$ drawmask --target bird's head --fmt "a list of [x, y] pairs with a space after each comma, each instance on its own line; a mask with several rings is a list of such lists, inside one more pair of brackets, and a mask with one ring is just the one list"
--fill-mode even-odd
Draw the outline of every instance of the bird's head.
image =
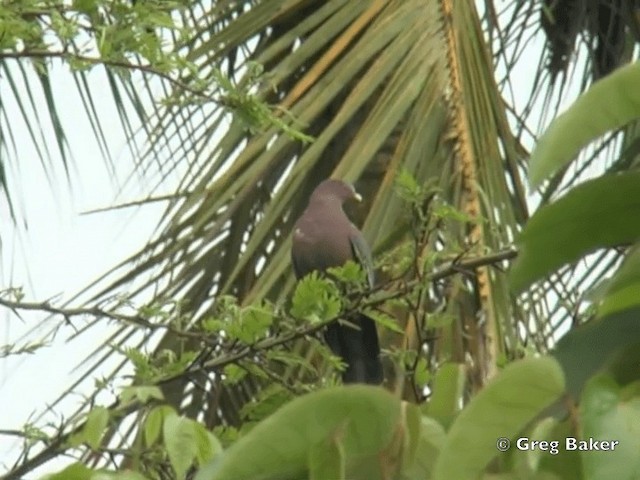
[[348, 200], [362, 201], [362, 197], [358, 194], [352, 185], [336, 179], [327, 179], [320, 183], [311, 196], [311, 202], [317, 202], [315, 201], [337, 203], [341, 206]]

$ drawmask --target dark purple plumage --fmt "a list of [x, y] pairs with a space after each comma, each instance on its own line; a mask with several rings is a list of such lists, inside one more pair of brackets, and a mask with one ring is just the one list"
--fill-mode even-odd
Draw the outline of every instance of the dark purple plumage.
[[[307, 208], [294, 226], [292, 253], [293, 268], [298, 279], [313, 271], [324, 271], [328, 268], [342, 265], [349, 260], [357, 261], [367, 273], [370, 286], [373, 286], [373, 266], [369, 247], [361, 232], [351, 222], [343, 211], [343, 203], [348, 200], [361, 198], [350, 185], [338, 180], [329, 179], [322, 182], [312, 194]], [[379, 384], [383, 379], [379, 345], [375, 322], [365, 315], [359, 314], [354, 318], [346, 319], [357, 328], [336, 322], [328, 326], [324, 337], [334, 353], [342, 358], [347, 367], [342, 376], [344, 383], [360, 383]]]

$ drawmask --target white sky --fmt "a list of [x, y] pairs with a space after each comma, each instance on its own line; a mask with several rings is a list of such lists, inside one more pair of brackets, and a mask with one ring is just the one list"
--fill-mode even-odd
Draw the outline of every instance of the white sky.
[[[63, 173], [56, 176], [49, 182], [6, 84], [0, 82], [0, 94], [11, 119], [11, 127], [19, 142], [19, 165], [4, 162], [9, 182], [12, 187], [14, 205], [23, 206], [18, 216], [28, 219], [28, 229], [16, 228], [9, 217], [4, 198], [0, 198], [0, 238], [2, 242], [0, 268], [0, 290], [9, 286], [24, 287], [26, 301], [40, 302], [50, 299], [54, 305], [59, 305], [119, 262], [142, 247], [159, 221], [163, 206], [159, 204], [141, 210], [133, 208], [86, 215], [79, 214], [84, 211], [113, 204], [119, 189], [112, 181], [96, 142], [75, 85], [65, 70], [56, 68], [51, 76], [57, 104], [74, 159], [71, 176], [72, 194]], [[12, 357], [0, 361], [0, 429], [20, 429], [32, 414], [39, 412], [69, 384], [72, 369], [101, 342], [106, 328], [96, 327], [78, 341], [66, 343], [65, 339], [73, 331], [67, 328], [58, 336], [51, 347], [40, 349], [37, 354]], [[104, 73], [99, 67], [90, 76], [96, 107], [102, 117], [119, 179], [128, 179], [134, 166]], [[37, 313], [24, 313], [21, 319], [0, 307], [0, 344], [15, 342], [47, 316]], [[19, 443], [10, 437], [0, 436], [0, 472], [6, 468], [2, 465], [15, 457]], [[48, 116], [44, 100], [38, 96], [38, 108], [44, 127], [49, 127]], [[53, 171], [63, 172], [57, 150], [52, 149]], [[118, 202], [140, 198], [140, 193], [129, 190], [130, 197], [118, 197]], [[49, 133], [50, 145], [54, 145], [53, 136]], [[29, 338], [39, 338], [38, 333]]]

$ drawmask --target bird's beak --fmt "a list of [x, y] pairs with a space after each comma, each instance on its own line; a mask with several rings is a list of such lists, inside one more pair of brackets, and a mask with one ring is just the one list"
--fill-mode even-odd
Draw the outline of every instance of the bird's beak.
[[354, 195], [354, 199], [358, 201], [359, 202], [361, 202], [363, 199], [361, 195], [359, 193], [355, 192]]

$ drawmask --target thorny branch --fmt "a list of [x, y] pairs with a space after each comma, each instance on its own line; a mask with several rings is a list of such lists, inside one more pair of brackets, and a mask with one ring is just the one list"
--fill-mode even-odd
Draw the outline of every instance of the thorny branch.
[[200, 333], [178, 329], [167, 323], [161, 323], [151, 322], [142, 315], [129, 315], [96, 307], [62, 308], [53, 306], [48, 302], [22, 302], [5, 299], [0, 296], [0, 306], [16, 311], [20, 310], [25, 311], [39, 311], [62, 316], [70, 324], [73, 317], [86, 316], [95, 317], [96, 319], [105, 318], [127, 324], [131, 324], [151, 330], [163, 329], [176, 335], [185, 338], [207, 341]]

